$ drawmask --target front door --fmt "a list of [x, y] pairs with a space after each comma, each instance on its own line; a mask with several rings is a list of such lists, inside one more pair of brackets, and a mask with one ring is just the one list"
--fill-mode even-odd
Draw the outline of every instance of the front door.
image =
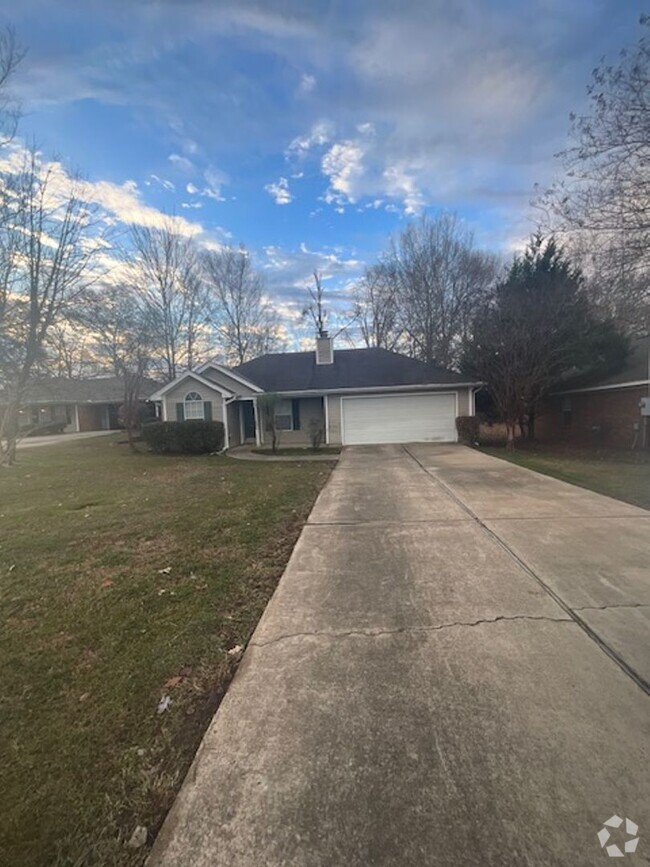
[[243, 423], [244, 431], [244, 440], [256, 439], [255, 424], [255, 420], [253, 402], [248, 400], [242, 402]]

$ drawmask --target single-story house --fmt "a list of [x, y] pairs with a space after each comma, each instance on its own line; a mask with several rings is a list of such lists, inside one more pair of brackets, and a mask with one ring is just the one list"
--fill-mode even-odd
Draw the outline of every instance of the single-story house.
[[637, 448], [650, 447], [650, 335], [635, 341], [629, 357], [623, 368], [615, 374], [594, 380], [575, 379], [567, 382], [549, 397], [536, 422], [536, 434], [541, 439], [556, 440], [578, 445], [592, 445], [617, 448]]
[[457, 440], [455, 422], [456, 416], [474, 414], [474, 394], [477, 384], [459, 374], [383, 349], [335, 349], [332, 338], [324, 334], [316, 338], [315, 351], [268, 354], [231, 368], [212, 362], [185, 373], [151, 395], [151, 399], [158, 402], [162, 420], [216, 419], [224, 422], [226, 449], [249, 442], [261, 445], [269, 438], [257, 404], [260, 395], [272, 393], [280, 397], [275, 410], [275, 419], [282, 446], [309, 445], [309, 428], [318, 425], [322, 428], [324, 443], [338, 445], [413, 442], [452, 442]]
[[[22, 430], [33, 427], [39, 428], [60, 421], [65, 432], [80, 432], [117, 429], [121, 426], [118, 419], [119, 407], [124, 403], [124, 383], [121, 377], [110, 376], [77, 379], [57, 378], [42, 378], [29, 386], [19, 417], [19, 426]], [[161, 383], [146, 379], [142, 384], [139, 399], [145, 403]], [[2, 397], [0, 393], [0, 411], [2, 407]]]

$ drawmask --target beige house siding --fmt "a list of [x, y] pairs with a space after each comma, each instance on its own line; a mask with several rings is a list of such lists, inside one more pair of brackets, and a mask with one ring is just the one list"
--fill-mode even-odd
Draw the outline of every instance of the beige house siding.
[[164, 405], [165, 413], [164, 418], [168, 421], [176, 421], [176, 404], [184, 401], [186, 395], [190, 392], [194, 392], [198, 393], [203, 401], [208, 401], [212, 403], [212, 419], [218, 421], [223, 421], [223, 400], [222, 395], [209, 387], [192, 379], [187, 379], [166, 393], [164, 397]]
[[[312, 397], [308, 398], [299, 398], [300, 430], [283, 430], [279, 432], [279, 439], [280, 447], [284, 446], [288, 447], [297, 446], [310, 445], [309, 428], [310, 419], [314, 418], [320, 423], [324, 433], [325, 429], [325, 420], [323, 408], [323, 399], [320, 397]], [[266, 444], [270, 443], [270, 436], [268, 432], [262, 431], [262, 442]]]
[[213, 381], [223, 388], [234, 394], [245, 396], [254, 396], [257, 392], [222, 371], [218, 370], [214, 368], [208, 367], [200, 374], [205, 378]]

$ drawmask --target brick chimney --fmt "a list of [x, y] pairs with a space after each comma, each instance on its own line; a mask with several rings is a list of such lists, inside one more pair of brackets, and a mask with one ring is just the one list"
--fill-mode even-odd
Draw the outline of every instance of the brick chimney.
[[332, 364], [334, 359], [333, 338], [330, 337], [327, 331], [323, 330], [318, 335], [316, 339], [316, 364], [321, 365], [328, 364]]

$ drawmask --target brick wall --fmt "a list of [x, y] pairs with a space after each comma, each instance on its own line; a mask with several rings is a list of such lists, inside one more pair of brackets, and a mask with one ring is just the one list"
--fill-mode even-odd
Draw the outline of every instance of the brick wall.
[[[637, 433], [637, 447], [641, 445], [644, 420], [640, 413], [639, 400], [648, 396], [648, 386], [641, 386], [556, 396], [549, 398], [536, 423], [536, 434], [538, 438], [566, 442], [578, 445], [591, 445], [618, 448], [632, 448]], [[650, 424], [646, 436], [646, 444], [650, 446]]]

